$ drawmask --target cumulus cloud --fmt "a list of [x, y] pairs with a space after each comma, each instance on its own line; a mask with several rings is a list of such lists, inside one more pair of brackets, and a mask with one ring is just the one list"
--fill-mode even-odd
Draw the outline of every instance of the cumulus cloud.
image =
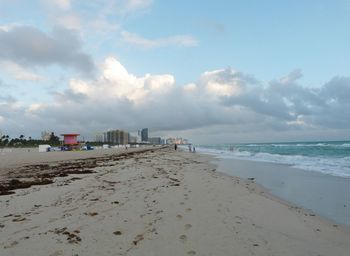
[[161, 38], [155, 39], [148, 39], [136, 34], [125, 31], [121, 31], [122, 40], [130, 45], [134, 45], [143, 48], [157, 48], [169, 46], [186, 47], [194, 47], [198, 45], [198, 41], [193, 37], [189, 35], [179, 35]]
[[[240, 138], [250, 139], [248, 135], [260, 136], [258, 134], [295, 134], [299, 132], [306, 134], [315, 134], [320, 131], [350, 129], [350, 104], [347, 100], [350, 96], [350, 78], [338, 77], [332, 79], [324, 85], [317, 88], [305, 87], [298, 83], [301, 72], [293, 72], [289, 75], [289, 79], [281, 78], [264, 83], [250, 75], [228, 68], [204, 72], [197, 81], [183, 86], [177, 85], [175, 77], [170, 74], [136, 76], [132, 74], [118, 61], [112, 57], [108, 57], [100, 66], [100, 76], [95, 79], [71, 79], [66, 90], [53, 92], [53, 99], [51, 103], [45, 103], [37, 102], [28, 106], [23, 106], [14, 99], [9, 97], [0, 99], [0, 114], [3, 118], [22, 123], [26, 121], [26, 127], [30, 130], [46, 129], [62, 132], [75, 131], [89, 135], [96, 131], [103, 131], [109, 128], [119, 128], [132, 131], [142, 127], [147, 127], [162, 134], [167, 134], [177, 131], [190, 136], [206, 138], [220, 134], [239, 134]], [[5, 121], [5, 127], [9, 127], [12, 123]]]
[[15, 26], [8, 29], [9, 30], [0, 29], [0, 60], [10, 61], [23, 67], [55, 65], [58, 65], [62, 67], [71, 67], [87, 74], [94, 70], [94, 64], [91, 57], [82, 51], [82, 43], [78, 34], [74, 30], [70, 30], [58, 27], [54, 28], [51, 34], [47, 34], [33, 27], [27, 26]]

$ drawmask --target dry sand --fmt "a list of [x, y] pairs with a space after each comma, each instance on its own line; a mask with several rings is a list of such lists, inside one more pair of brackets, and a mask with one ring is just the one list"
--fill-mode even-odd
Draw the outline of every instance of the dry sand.
[[0, 256], [13, 255], [49, 255], [53, 256], [66, 255], [316, 255], [350, 255], [350, 233], [345, 229], [325, 221], [301, 209], [284, 204], [269, 196], [252, 181], [243, 180], [218, 173], [207, 156], [180, 151], [174, 151], [171, 147], [118, 157], [109, 157], [98, 161], [91, 174], [73, 174], [68, 176], [53, 178], [55, 183], [16, 190], [16, 194], [0, 196]]

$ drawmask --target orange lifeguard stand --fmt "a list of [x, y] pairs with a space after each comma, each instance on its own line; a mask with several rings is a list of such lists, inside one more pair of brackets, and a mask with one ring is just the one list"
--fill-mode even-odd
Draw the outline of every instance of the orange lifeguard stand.
[[81, 134], [61, 134], [61, 136], [64, 136], [63, 145], [70, 146], [74, 146], [79, 145], [77, 137]]

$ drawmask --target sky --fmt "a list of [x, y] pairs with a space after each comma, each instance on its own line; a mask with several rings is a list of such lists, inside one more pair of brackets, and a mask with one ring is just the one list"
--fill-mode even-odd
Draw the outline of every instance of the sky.
[[230, 0], [205, 1], [135, 0], [98, 0], [94, 1], [72, 0], [0, 0], [0, 131], [13, 137], [23, 135], [39, 138], [41, 131], [53, 131], [57, 134], [68, 132], [77, 132], [88, 138], [93, 138], [94, 134], [111, 129], [122, 129], [133, 132], [148, 126], [151, 136], [174, 137], [185, 137], [198, 144], [217, 143], [293, 141], [336, 140], [350, 140], [350, 0], [314, 0], [304, 1], [250, 0], [244, 1]]

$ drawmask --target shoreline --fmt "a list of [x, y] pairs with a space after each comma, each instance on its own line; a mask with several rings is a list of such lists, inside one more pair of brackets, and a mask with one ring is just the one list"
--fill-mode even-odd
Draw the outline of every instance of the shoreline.
[[[350, 223], [347, 217], [350, 213], [350, 201], [344, 196], [350, 192], [350, 179], [335, 176], [297, 168], [286, 164], [261, 162], [257, 161], [252, 161], [244, 159], [223, 159], [213, 156], [213, 162], [221, 167], [224, 174], [235, 176], [246, 180], [252, 176], [257, 185], [261, 186], [264, 190], [277, 200], [295, 207], [301, 208], [305, 211], [318, 216], [331, 223], [343, 226], [350, 231]], [[332, 202], [332, 204], [324, 203], [328, 201]], [[338, 215], [333, 215], [335, 211]], [[229, 167], [232, 163], [233, 168]]]
[[306, 216], [304, 211], [278, 201], [275, 197], [271, 198], [257, 183], [218, 172], [218, 166], [212, 163], [213, 157], [200, 154], [194, 154], [183, 151], [175, 151], [169, 147], [144, 152], [127, 157], [116, 159], [107, 158], [98, 166], [93, 168], [94, 173], [78, 174], [54, 178], [54, 183], [17, 190], [15, 194], [0, 196], [0, 255], [28, 255], [28, 254], [57, 256], [62, 255], [148, 255], [167, 255], [170, 251], [174, 255], [331, 255], [348, 255], [350, 232], [339, 226], [333, 226], [317, 216]]
[[[318, 214], [318, 213], [313, 211], [313, 210], [302, 207], [293, 202], [288, 200], [281, 197], [276, 194], [274, 194], [267, 188], [262, 184], [256, 182], [249, 179], [229, 174], [223, 171], [217, 170], [217, 173], [224, 176], [237, 179], [241, 182], [246, 184], [250, 189], [253, 188], [254, 193], [258, 193], [259, 195], [271, 200], [275, 201], [288, 207], [290, 210], [295, 211], [306, 216], [311, 216], [328, 225], [341, 229], [345, 232], [350, 233], [350, 226], [345, 225], [344, 223], [340, 223], [334, 220]], [[283, 165], [282, 163], [277, 165]], [[245, 161], [250, 161], [248, 160], [242, 160]]]

